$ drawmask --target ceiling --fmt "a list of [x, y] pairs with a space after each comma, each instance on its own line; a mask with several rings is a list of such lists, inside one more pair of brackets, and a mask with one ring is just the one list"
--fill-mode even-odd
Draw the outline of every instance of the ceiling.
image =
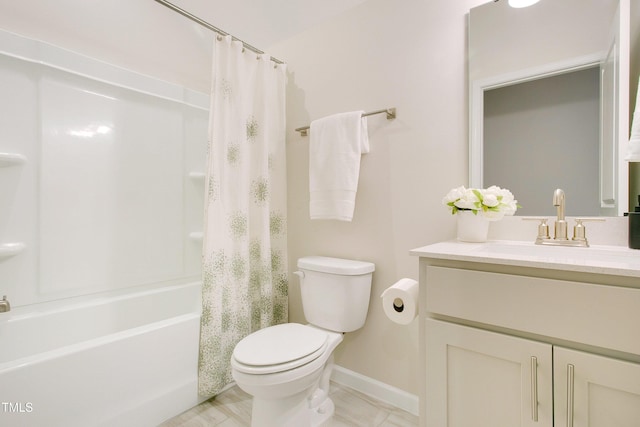
[[174, 4], [201, 19], [259, 49], [264, 50], [273, 45], [280, 42], [345, 11], [365, 2], [367, 0], [169, 0]]

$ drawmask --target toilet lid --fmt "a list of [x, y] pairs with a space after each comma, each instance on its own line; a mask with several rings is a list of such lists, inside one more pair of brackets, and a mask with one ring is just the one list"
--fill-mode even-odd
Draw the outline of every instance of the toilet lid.
[[236, 346], [233, 353], [233, 358], [246, 369], [236, 366], [244, 371], [263, 371], [267, 373], [277, 372], [298, 367], [315, 359], [324, 352], [327, 345], [328, 337], [327, 333], [317, 329], [295, 323], [288, 323], [265, 328], [251, 334], [240, 341]]

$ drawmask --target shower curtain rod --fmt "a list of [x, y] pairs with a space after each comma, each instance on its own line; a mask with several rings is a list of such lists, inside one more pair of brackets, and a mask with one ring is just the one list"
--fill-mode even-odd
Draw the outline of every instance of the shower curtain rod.
[[[362, 117], [378, 114], [386, 113], [386, 118], [389, 120], [396, 118], [396, 107], [391, 108], [383, 109], [362, 114]], [[304, 127], [296, 128], [295, 131], [300, 132], [302, 136], [307, 136], [310, 126], [306, 126]]]
[[[181, 8], [170, 2], [165, 0], [154, 0], [157, 2], [180, 14], [189, 19], [208, 29], [213, 31], [223, 36], [230, 35], [234, 41], [238, 41], [242, 43], [244, 47], [258, 54], [262, 54], [266, 53], [260, 50], [238, 38], [222, 30], [194, 15]], [[270, 60], [278, 64], [283, 64], [284, 62], [274, 57], [270, 57]]]

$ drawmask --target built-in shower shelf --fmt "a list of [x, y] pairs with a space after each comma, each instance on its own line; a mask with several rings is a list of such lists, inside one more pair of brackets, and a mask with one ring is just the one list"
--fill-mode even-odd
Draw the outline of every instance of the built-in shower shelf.
[[205, 177], [205, 173], [199, 172], [190, 172], [189, 174], [189, 178], [195, 181], [201, 182], [199, 181], [204, 181]]
[[202, 241], [203, 239], [203, 232], [192, 232], [190, 233], [189, 234], [189, 239], [196, 241]]
[[25, 249], [25, 244], [20, 242], [15, 243], [8, 243], [0, 244], [0, 259], [4, 258], [8, 258], [17, 255]]
[[12, 153], [0, 152], [0, 167], [5, 167], [22, 164], [26, 162], [26, 157], [21, 154], [16, 153]]

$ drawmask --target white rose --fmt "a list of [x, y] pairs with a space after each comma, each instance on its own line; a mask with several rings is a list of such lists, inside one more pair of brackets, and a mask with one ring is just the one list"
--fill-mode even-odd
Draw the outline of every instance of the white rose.
[[514, 197], [512, 193], [507, 189], [504, 189], [497, 186], [492, 186], [485, 190], [487, 194], [491, 194], [497, 196], [502, 196], [501, 204], [502, 203], [507, 204], [513, 201], [514, 201]]
[[459, 200], [455, 201], [454, 205], [460, 209], [471, 209], [478, 210], [477, 203], [481, 201], [472, 189], [465, 189], [464, 193]]
[[501, 219], [506, 215], [514, 215], [518, 207], [517, 201], [509, 190], [498, 187], [494, 185], [486, 189], [469, 189], [462, 186], [453, 189], [443, 198], [442, 203], [456, 212], [458, 209], [478, 211], [485, 217], [491, 221], [496, 221]]
[[516, 200], [512, 200], [512, 201], [504, 205], [503, 210], [504, 214], [507, 215], [514, 215], [517, 209], [517, 202]]
[[445, 196], [443, 200], [443, 204], [447, 205], [452, 202], [454, 202], [464, 196], [466, 189], [464, 186], [460, 186], [449, 191], [449, 193]]
[[500, 203], [496, 194], [484, 194], [483, 200], [483, 204], [489, 207], [493, 207], [498, 206]]

